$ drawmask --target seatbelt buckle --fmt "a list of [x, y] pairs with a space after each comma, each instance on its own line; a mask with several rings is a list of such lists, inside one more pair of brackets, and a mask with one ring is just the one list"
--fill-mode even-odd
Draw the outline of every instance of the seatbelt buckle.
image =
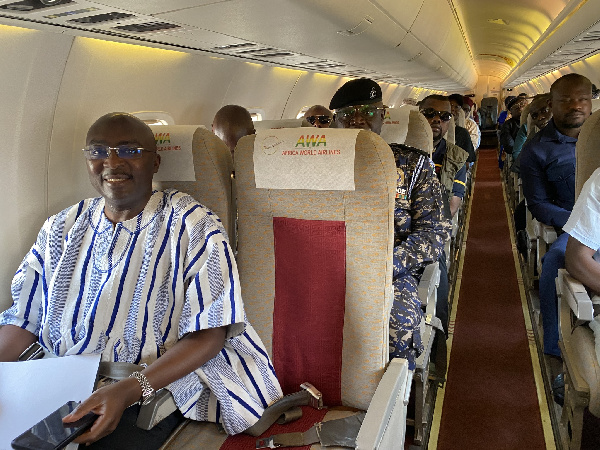
[[276, 445], [274, 442], [273, 436], [270, 436], [270, 437], [259, 439], [256, 442], [256, 449], [271, 448], [276, 448], [280, 447], [280, 445]]
[[308, 382], [305, 382], [300, 385], [300, 387], [308, 392], [311, 396], [310, 402], [310, 406], [319, 410], [324, 408], [322, 394], [318, 389]]

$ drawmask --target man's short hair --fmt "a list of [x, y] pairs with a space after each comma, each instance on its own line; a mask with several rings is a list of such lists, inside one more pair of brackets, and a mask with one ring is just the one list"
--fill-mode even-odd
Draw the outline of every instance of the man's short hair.
[[504, 100], [504, 103], [507, 110], [510, 109], [508, 105], [509, 105], [510, 102], [517, 98], [518, 97], [514, 96], [510, 95], [511, 96], [507, 96]]
[[428, 100], [443, 101], [448, 101], [449, 103], [449, 97], [443, 95], [437, 94], [434, 94], [427, 96], [424, 98], [419, 102], [419, 106], [420, 106], [425, 102]]
[[464, 104], [464, 100], [462, 95], [458, 94], [452, 94], [448, 96], [448, 100], [456, 102], [458, 105], [458, 106], [462, 108]]
[[380, 86], [373, 80], [365, 78], [361, 78], [346, 82], [343, 86], [338, 89], [332, 98], [329, 107], [332, 110], [343, 108], [349, 106], [377, 103], [382, 101], [382, 92]]
[[593, 86], [590, 80], [586, 77], [580, 74], [572, 72], [564, 75], [552, 83], [550, 90], [550, 94], [552, 95], [560, 85], [567, 82], [576, 83], [580, 83], [589, 85], [591, 91]]

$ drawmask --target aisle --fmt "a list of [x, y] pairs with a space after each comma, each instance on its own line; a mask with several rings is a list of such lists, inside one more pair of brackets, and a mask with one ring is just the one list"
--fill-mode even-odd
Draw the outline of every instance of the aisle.
[[[545, 439], [542, 421], [548, 424], [547, 414], [540, 413], [539, 397], [545, 403], [543, 392], [539, 395], [536, 387], [532, 357], [536, 357], [534, 346], [530, 348], [521, 294], [519, 288], [499, 170], [495, 150], [480, 150], [466, 242], [459, 296], [455, 301], [449, 341], [450, 354], [446, 388], [439, 393], [429, 449], [444, 449], [534, 449], [555, 448], [551, 432], [547, 426]], [[543, 402], [541, 411], [547, 411], [547, 406]]]

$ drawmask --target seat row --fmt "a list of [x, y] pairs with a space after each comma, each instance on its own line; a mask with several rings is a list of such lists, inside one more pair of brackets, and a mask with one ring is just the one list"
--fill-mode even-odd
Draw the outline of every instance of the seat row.
[[[393, 155], [388, 145], [374, 133], [355, 130], [317, 130], [313, 128], [290, 128], [258, 130], [257, 135], [242, 138], [236, 148], [234, 165], [229, 149], [207, 129], [194, 126], [155, 126], [162, 162], [155, 184], [157, 189], [174, 188], [190, 194], [218, 214], [232, 241], [237, 243], [237, 260], [246, 311], [272, 358], [285, 395], [297, 391], [300, 383], [309, 381], [322, 391], [325, 403], [332, 407], [323, 420], [340, 416], [339, 406], [368, 411], [356, 441], [359, 448], [392, 448], [404, 439], [407, 406], [413, 377], [416, 397], [415, 444], [423, 441], [431, 408], [427, 403], [429, 383], [429, 359], [435, 334], [433, 327], [439, 271], [436, 264], [431, 265], [422, 277], [419, 291], [425, 313], [421, 326], [425, 351], [418, 360], [415, 374], [409, 372], [405, 360], [388, 360], [388, 324], [392, 298], [393, 232], [397, 173]], [[218, 448], [226, 439], [212, 424], [188, 422], [164, 448], [188, 448], [203, 439], [202, 448]], [[422, 115], [410, 112], [405, 140], [421, 147], [427, 144], [429, 125]]]

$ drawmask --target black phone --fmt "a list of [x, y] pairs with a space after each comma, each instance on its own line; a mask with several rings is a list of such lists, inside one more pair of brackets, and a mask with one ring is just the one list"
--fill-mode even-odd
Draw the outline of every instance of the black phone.
[[63, 423], [62, 419], [73, 411], [79, 403], [73, 401], [69, 401], [51, 414], [17, 437], [11, 443], [12, 448], [18, 450], [58, 450], [63, 448], [90, 427], [98, 416], [93, 413], [89, 413], [77, 421], [69, 423]]

